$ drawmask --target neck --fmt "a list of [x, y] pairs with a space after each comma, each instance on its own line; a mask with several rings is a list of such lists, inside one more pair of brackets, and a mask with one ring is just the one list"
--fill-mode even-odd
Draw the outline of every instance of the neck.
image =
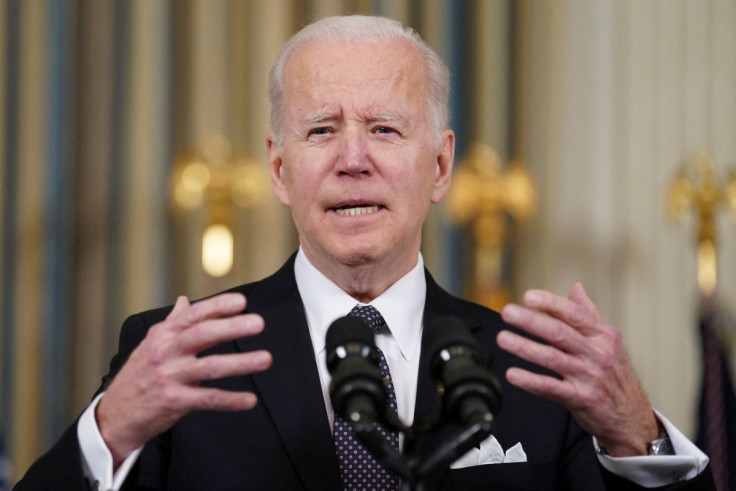
[[353, 298], [362, 303], [369, 303], [379, 296], [416, 266], [419, 250], [414, 250], [405, 254], [396, 254], [382, 261], [376, 261], [369, 258], [353, 258], [346, 261], [342, 261], [332, 258], [325, 261], [317, 255], [310, 254], [307, 248], [302, 249], [310, 262], [321, 272]]

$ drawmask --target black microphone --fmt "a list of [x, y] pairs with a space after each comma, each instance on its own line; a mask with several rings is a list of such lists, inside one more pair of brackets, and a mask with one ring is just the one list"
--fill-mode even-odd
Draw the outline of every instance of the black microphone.
[[445, 414], [466, 426], [480, 421], [490, 424], [494, 415], [500, 410], [501, 402], [500, 384], [496, 378], [485, 366], [481, 349], [468, 329], [458, 318], [447, 316], [436, 319], [425, 331], [430, 337], [428, 341], [431, 374], [437, 380], [444, 391], [443, 398], [443, 409]]
[[326, 359], [328, 370], [332, 377], [330, 385], [330, 395], [334, 411], [353, 425], [370, 425], [376, 421], [386, 405], [386, 396], [380, 371], [378, 365], [379, 356], [375, 345], [373, 330], [361, 319], [352, 315], [335, 320], [326, 333]]
[[330, 384], [330, 396], [335, 413], [349, 422], [353, 428], [358, 439], [373, 455], [379, 463], [406, 481], [412, 478], [408, 463], [401, 453], [386, 440], [374, 423], [380, 421], [390, 428], [398, 430], [405, 429], [396, 415], [387, 409], [387, 398], [379, 365], [380, 356], [374, 341], [374, 331], [361, 319], [352, 315], [335, 320], [328, 330], [326, 337], [326, 359], [328, 370], [332, 377]]

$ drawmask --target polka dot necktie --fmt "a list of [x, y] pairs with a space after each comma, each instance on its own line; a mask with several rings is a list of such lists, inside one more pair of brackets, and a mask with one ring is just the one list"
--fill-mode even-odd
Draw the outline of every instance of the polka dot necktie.
[[[351, 425], [341, 417], [335, 414], [334, 429], [334, 440], [342, 478], [345, 490], [397, 490], [399, 483], [398, 477], [393, 473], [383, 468], [366, 448], [359, 442]], [[385, 324], [383, 317], [373, 306], [362, 306], [358, 305], [348, 315], [363, 319], [372, 329], [377, 334]], [[386, 391], [388, 408], [393, 412], [397, 412], [396, 398], [387, 363], [383, 353], [379, 350], [379, 363], [380, 371], [384, 381]], [[377, 424], [377, 428], [384, 438], [398, 449], [398, 432], [389, 430], [381, 424]]]

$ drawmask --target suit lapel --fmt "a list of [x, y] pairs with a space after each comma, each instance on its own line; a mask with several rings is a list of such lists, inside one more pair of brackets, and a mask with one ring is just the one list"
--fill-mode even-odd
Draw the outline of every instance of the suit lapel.
[[263, 316], [266, 326], [263, 333], [254, 338], [246, 338], [236, 341], [240, 350], [247, 351], [257, 348], [270, 350], [274, 359], [272, 367], [267, 371], [253, 375], [261, 400], [271, 416], [292, 462], [306, 489], [340, 489], [342, 485], [331, 433], [327, 417], [315, 358], [301, 299], [293, 276], [293, 256], [280, 271], [263, 282], [248, 298], [249, 308]]
[[[439, 415], [440, 407], [440, 397], [437, 390], [437, 384], [433, 379], [430, 372], [430, 355], [428, 341], [432, 339], [432, 333], [428, 330], [441, 328], [441, 326], [435, 326], [433, 321], [443, 316], [453, 316], [459, 318], [470, 330], [479, 344], [490, 370], [491, 361], [488, 350], [494, 344], [492, 329], [481, 325], [480, 321], [469, 313], [464, 307], [465, 302], [451, 296], [438, 285], [427, 271], [426, 273], [427, 287], [427, 296], [424, 313], [419, 372], [417, 386], [417, 393], [414, 423], [428, 420]], [[445, 469], [430, 477], [425, 488], [429, 490], [439, 489], [447, 476], [449, 469]], [[441, 444], [443, 436], [429, 436], [425, 443], [428, 449]]]
[[[315, 358], [301, 299], [297, 289], [293, 271], [294, 255], [275, 275], [259, 283], [256, 288], [246, 293], [248, 300], [248, 309], [263, 316], [267, 328], [258, 337], [241, 339], [235, 342], [240, 350], [268, 349], [274, 357], [273, 366], [268, 371], [252, 375], [259, 392], [262, 404], [268, 409], [291, 460], [306, 489], [343, 489], [330, 428], [327, 418]], [[425, 330], [422, 339], [414, 422], [422, 421], [439, 408], [439, 398], [435, 383], [429, 372], [429, 355], [426, 343], [428, 338], [426, 330], [433, 320], [443, 315], [455, 315], [467, 324], [484, 350], [493, 344], [491, 329], [480, 327], [480, 323], [463, 308], [463, 303], [440, 288], [427, 271], [427, 295], [423, 322]]]
[[434, 319], [450, 315], [460, 318], [466, 324], [478, 341], [488, 360], [488, 336], [484, 329], [481, 329], [478, 320], [470, 316], [462, 308], [461, 302], [447, 293], [435, 282], [429, 272], [425, 271], [427, 286], [427, 296], [424, 313], [420, 360], [414, 421], [418, 421], [427, 416], [438, 408], [439, 400], [436, 382], [431, 378], [429, 363], [429, 348], [426, 341], [433, 337], [427, 330], [432, 328]]

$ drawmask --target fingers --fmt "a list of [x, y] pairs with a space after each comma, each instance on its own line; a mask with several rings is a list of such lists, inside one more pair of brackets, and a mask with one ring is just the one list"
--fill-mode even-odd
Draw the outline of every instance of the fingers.
[[[570, 299], [564, 298], [543, 290], [529, 290], [524, 295], [524, 303], [531, 308], [547, 314], [564, 322], [572, 327], [584, 329], [592, 327], [600, 321], [600, 317], [597, 310], [582, 290], [582, 296], [588, 301], [582, 304]], [[579, 293], [577, 289], [573, 286], [573, 291]]]
[[602, 320], [597, 309], [585, 292], [581, 284], [577, 283], [571, 289], [570, 298], [566, 299], [542, 290], [528, 290], [524, 296], [525, 302], [530, 308], [512, 304], [505, 306], [501, 314], [505, 321], [547, 342], [549, 346], [517, 336], [509, 332], [500, 333], [497, 340], [500, 347], [526, 360], [554, 371], [564, 376], [568, 376], [582, 373], [586, 369], [579, 365], [581, 360], [605, 367], [623, 350], [620, 340], [620, 333]]
[[557, 373], [566, 375], [580, 373], [584, 367], [579, 358], [573, 356], [569, 356], [558, 348], [533, 341], [509, 331], [501, 331], [497, 337], [497, 343], [501, 348], [514, 354], [534, 364], [544, 367]]
[[267, 369], [272, 363], [271, 354], [265, 351], [227, 355], [214, 355], [199, 357], [200, 353], [218, 344], [240, 338], [258, 334], [264, 330], [264, 321], [259, 314], [241, 314], [245, 304], [245, 296], [238, 294], [223, 294], [192, 304], [184, 297], [179, 297], [166, 321], [151, 328], [148, 336], [149, 358], [154, 368], [168, 363], [166, 372], [182, 383], [195, 385], [201, 380], [212, 380], [228, 376], [243, 375]]
[[258, 400], [254, 393], [246, 392], [237, 392], [211, 388], [197, 388], [184, 393], [182, 402], [185, 407], [201, 410], [228, 411], [234, 411], [249, 410], [256, 406]]
[[190, 302], [186, 296], [179, 296], [176, 301], [174, 307], [167, 317], [169, 319], [180, 315], [185, 312], [186, 308], [190, 306]]
[[583, 412], [602, 410], [604, 417], [606, 412], [614, 410], [614, 405], [609, 395], [609, 387], [592, 385], [573, 380], [559, 379], [552, 376], [535, 373], [519, 368], [514, 367], [507, 370], [506, 377], [511, 384], [531, 393], [562, 404], [579, 416]]
[[264, 320], [257, 314], [243, 314], [247, 301], [242, 294], [230, 293], [220, 295], [192, 304], [183, 296], [178, 298], [166, 319], [150, 328], [142, 342], [135, 348], [108, 388], [96, 412], [99, 427], [116, 463], [153, 436], [166, 430], [191, 411], [201, 409], [224, 410], [249, 410], [257, 404], [256, 396], [248, 392], [227, 391], [199, 385], [201, 381], [254, 373], [268, 369], [274, 360], [268, 351], [202, 356], [198, 355], [204, 350], [223, 342], [260, 333], [264, 328]]
[[575, 329], [572, 329], [562, 321], [520, 306], [512, 304], [508, 304], [502, 311], [502, 317], [508, 323], [514, 325], [535, 336], [544, 339], [555, 346], [567, 352], [578, 352], [585, 349], [585, 340], [583, 335]]
[[551, 376], [538, 374], [522, 369], [516, 367], [507, 369], [506, 376], [509, 383], [533, 394], [558, 402], [565, 403], [570, 397], [569, 391], [564, 382]]
[[181, 364], [181, 378], [184, 383], [196, 383], [203, 380], [214, 380], [231, 376], [246, 375], [267, 370], [271, 365], [273, 361], [272, 355], [267, 351], [262, 350], [253, 352], [223, 355], [211, 355], [191, 360], [183, 360]]
[[508, 323], [516, 326], [531, 334], [539, 337], [568, 352], [579, 352], [585, 349], [587, 336], [598, 334], [605, 325], [596, 307], [585, 292], [581, 284], [576, 283], [571, 290], [569, 298], [564, 298], [543, 290], [528, 290], [524, 296], [524, 302], [528, 308], [513, 304], [506, 305], [502, 312], [503, 319]]
[[568, 295], [568, 299], [584, 307], [595, 314], [600, 319], [600, 314], [596, 306], [587, 294], [583, 286], [580, 282], [573, 283], [573, 285]]
[[550, 344], [543, 343], [508, 331], [501, 331], [496, 338], [499, 347], [533, 364], [549, 369], [559, 377], [536, 373], [515, 367], [507, 370], [506, 377], [509, 383], [531, 393], [559, 403], [568, 408], [584, 429], [597, 437], [614, 456], [635, 455], [642, 453], [641, 443], [657, 431], [651, 420], [651, 408], [634, 374], [619, 331], [605, 322], [580, 283], [575, 283], [566, 299], [541, 290], [530, 290], [523, 296], [526, 307], [510, 304], [503, 308], [502, 315], [505, 321]]
[[184, 297], [179, 297], [173, 309], [167, 318], [168, 323], [172, 328], [185, 329], [200, 322], [210, 319], [226, 317], [238, 314], [242, 312], [246, 305], [246, 299], [242, 294], [232, 293], [226, 293], [209, 298], [192, 304]]
[[170, 386], [158, 393], [156, 404], [165, 408], [157, 418], [152, 420], [151, 424], [156, 425], [160, 424], [159, 419], [168, 419], [173, 416], [172, 424], [182, 416], [194, 410], [216, 410], [231, 411], [252, 409], [257, 403], [257, 397], [252, 392], [240, 392], [208, 387]]
[[223, 342], [260, 333], [264, 327], [263, 319], [258, 314], [242, 314], [246, 304], [244, 295], [233, 293], [219, 295], [191, 304], [186, 297], [180, 296], [165, 321], [153, 326], [146, 337], [157, 346], [156, 359], [164, 359], [179, 354], [195, 354]]
[[176, 334], [176, 341], [181, 353], [197, 353], [220, 343], [243, 337], [256, 335], [262, 332], [264, 328], [264, 322], [261, 316], [256, 314], [246, 314], [222, 319], [216, 319], [198, 323]]

